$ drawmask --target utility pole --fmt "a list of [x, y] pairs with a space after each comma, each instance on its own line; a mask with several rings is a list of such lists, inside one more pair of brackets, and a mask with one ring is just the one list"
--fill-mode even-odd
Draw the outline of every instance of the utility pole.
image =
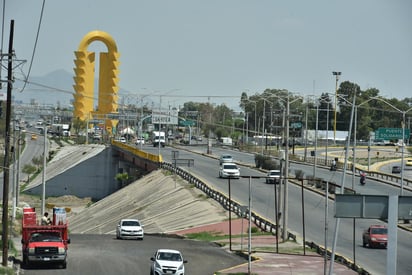
[[341, 74], [341, 72], [335, 72], [335, 71], [331, 73], [335, 76], [336, 81], [335, 86], [335, 97], [334, 120], [334, 143], [336, 146], [336, 129], [337, 111], [337, 107], [338, 89], [338, 85], [339, 77]]
[[5, 131], [5, 146], [4, 163], [3, 167], [4, 171], [3, 196], [2, 227], [3, 232], [2, 235], [3, 246], [2, 255], [2, 265], [6, 267], [8, 264], [8, 241], [9, 237], [8, 216], [9, 190], [9, 170], [10, 162], [9, 156], [10, 144], [10, 131], [11, 111], [11, 107], [12, 75], [13, 66], [12, 62], [13, 46], [14, 20], [11, 20], [10, 33], [9, 43], [8, 60], [7, 94], [6, 114]]

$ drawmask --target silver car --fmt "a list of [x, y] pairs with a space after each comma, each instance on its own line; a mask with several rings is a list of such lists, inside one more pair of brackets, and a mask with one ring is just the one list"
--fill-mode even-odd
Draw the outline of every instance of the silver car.
[[117, 239], [139, 239], [143, 240], [144, 235], [144, 231], [143, 226], [138, 219], [123, 219], [119, 221], [119, 222], [116, 229], [116, 235]]
[[224, 154], [226, 155], [221, 155], [219, 159], [219, 165], [222, 165], [222, 163], [233, 163], [233, 157], [230, 155]]

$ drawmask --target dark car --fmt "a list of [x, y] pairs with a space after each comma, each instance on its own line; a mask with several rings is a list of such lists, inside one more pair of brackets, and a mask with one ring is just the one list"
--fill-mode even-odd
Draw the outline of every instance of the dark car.
[[399, 166], [392, 166], [392, 173], [399, 173], [397, 174], [401, 173], [401, 167]]

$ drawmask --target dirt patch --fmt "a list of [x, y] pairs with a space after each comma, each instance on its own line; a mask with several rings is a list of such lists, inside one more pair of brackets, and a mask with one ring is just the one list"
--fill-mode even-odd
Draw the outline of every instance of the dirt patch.
[[[62, 207], [66, 208], [68, 216], [74, 213], [78, 213], [94, 202], [89, 198], [79, 198], [75, 196], [69, 195], [57, 197], [50, 197], [46, 198], [46, 202], [45, 206], [47, 211], [52, 212], [53, 207]], [[19, 207], [35, 207], [37, 212], [40, 214], [41, 208], [41, 198], [38, 196], [29, 195], [25, 194], [21, 194], [19, 198]]]

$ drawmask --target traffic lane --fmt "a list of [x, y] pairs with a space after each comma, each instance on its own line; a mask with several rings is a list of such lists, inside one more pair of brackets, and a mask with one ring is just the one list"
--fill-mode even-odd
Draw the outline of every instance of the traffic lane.
[[[383, 165], [380, 170], [385, 173], [392, 174], [400, 177], [402, 175], [399, 173], [392, 173], [392, 168], [393, 166], [397, 166], [402, 167], [400, 161], [396, 162], [395, 162], [388, 164]], [[404, 178], [411, 179], [412, 179], [412, 166], [406, 166], [404, 163], [404, 167], [401, 170], [403, 174]], [[406, 163], [406, 160], [405, 161]]]
[[60, 270], [56, 267], [41, 266], [24, 270], [24, 274], [54, 274], [57, 272], [64, 274], [150, 274], [150, 267], [152, 262], [150, 259], [158, 248], [165, 248], [176, 249], [182, 252], [184, 258], [189, 261], [185, 265], [187, 275], [188, 274], [210, 275], [219, 270], [244, 263], [245, 259], [228, 252], [217, 245], [213, 243], [183, 239], [145, 235], [144, 241], [136, 240], [117, 240], [114, 235], [99, 235], [75, 234], [70, 236], [71, 240], [69, 247], [69, 251], [67, 269]]

